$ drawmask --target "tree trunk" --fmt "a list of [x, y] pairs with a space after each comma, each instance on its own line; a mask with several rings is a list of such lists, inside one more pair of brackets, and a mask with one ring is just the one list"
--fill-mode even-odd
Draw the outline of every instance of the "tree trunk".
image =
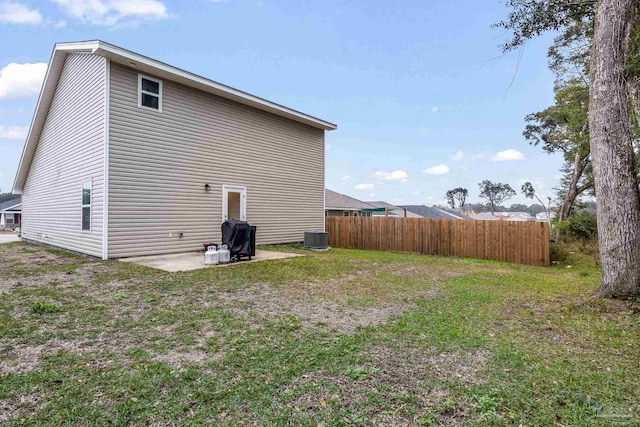
[[632, 114], [633, 113], [637, 123], [640, 127], [640, 76], [632, 76], [627, 79], [627, 87], [633, 110]]
[[630, 32], [635, 16], [636, 0], [599, 0], [596, 9], [596, 17], [591, 56], [589, 117], [591, 150], [597, 205], [598, 230], [602, 275], [601, 285], [595, 294], [599, 296], [624, 297], [640, 294], [640, 193], [638, 189], [633, 148], [632, 149], [626, 86], [624, 75], [625, 52], [628, 46]]
[[576, 153], [574, 162], [573, 171], [562, 205], [559, 212], [559, 220], [566, 220], [569, 216], [576, 199], [581, 193], [591, 186], [579, 187], [579, 182], [588, 163], [588, 155], [584, 156], [579, 153]]

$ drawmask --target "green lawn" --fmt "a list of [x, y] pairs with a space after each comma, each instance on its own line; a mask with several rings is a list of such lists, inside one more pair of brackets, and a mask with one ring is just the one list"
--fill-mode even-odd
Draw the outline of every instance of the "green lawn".
[[180, 273], [167, 273], [116, 261], [98, 262], [17, 242], [0, 246], [0, 423], [7, 425], [77, 426], [110, 425], [272, 425], [345, 426], [360, 425], [581, 426], [640, 425], [640, 316], [634, 303], [590, 298], [599, 281], [599, 271], [593, 260], [576, 255], [566, 264], [543, 268], [474, 260], [339, 249], [300, 257]]

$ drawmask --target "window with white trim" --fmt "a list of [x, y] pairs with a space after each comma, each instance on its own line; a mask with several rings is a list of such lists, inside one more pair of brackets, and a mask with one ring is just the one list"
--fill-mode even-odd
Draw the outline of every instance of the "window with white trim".
[[91, 181], [85, 181], [82, 185], [82, 231], [91, 231], [91, 195], [92, 185]]
[[153, 109], [151, 110], [162, 111], [162, 81], [138, 74], [138, 81], [139, 85], [138, 90], [138, 106], [142, 108]]
[[6, 224], [14, 224], [14, 215], [16, 214], [11, 213], [7, 213], [5, 214], [6, 218]]
[[348, 211], [343, 211], [343, 216], [347, 217], [350, 216], [350, 212]]

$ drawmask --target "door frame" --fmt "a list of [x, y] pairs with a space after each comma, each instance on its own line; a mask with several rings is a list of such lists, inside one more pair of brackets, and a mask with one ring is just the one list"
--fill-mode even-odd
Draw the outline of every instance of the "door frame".
[[246, 201], [247, 191], [246, 186], [230, 185], [222, 185], [222, 222], [227, 221], [228, 205], [228, 193], [240, 193], [240, 220], [246, 221]]

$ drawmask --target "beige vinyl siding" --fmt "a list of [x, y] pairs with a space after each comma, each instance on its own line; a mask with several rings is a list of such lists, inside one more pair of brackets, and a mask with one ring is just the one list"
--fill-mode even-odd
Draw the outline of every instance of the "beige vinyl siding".
[[[105, 107], [107, 59], [96, 55], [74, 53], [67, 56], [24, 186], [22, 198], [22, 234], [24, 238], [95, 256], [102, 256]], [[82, 231], [82, 183], [92, 180], [91, 231]]]
[[[135, 70], [112, 63], [110, 72], [109, 215], [109, 257], [118, 257], [197, 250], [207, 241], [219, 242], [222, 217], [222, 185], [244, 186], [247, 190], [247, 220], [258, 227], [257, 244], [302, 241], [304, 230], [324, 228], [324, 131], [163, 79], [162, 113], [138, 107], [138, 74]], [[204, 185], [209, 183], [211, 190], [206, 193]]]

